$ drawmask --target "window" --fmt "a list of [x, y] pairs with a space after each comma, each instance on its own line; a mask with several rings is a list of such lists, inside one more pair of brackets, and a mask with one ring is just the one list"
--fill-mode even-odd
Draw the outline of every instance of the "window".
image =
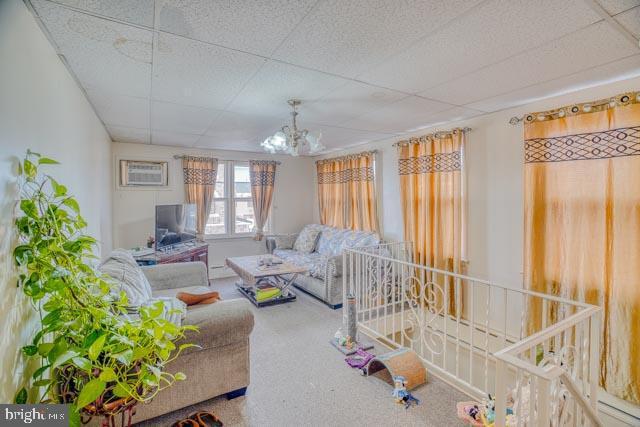
[[227, 237], [247, 235], [255, 231], [255, 219], [251, 194], [251, 186], [248, 162], [228, 161], [219, 161], [213, 203], [206, 227], [205, 234], [215, 237]]

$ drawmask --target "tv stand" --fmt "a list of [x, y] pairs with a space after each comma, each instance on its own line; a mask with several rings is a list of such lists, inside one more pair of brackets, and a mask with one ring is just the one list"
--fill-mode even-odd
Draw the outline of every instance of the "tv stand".
[[199, 261], [204, 263], [207, 267], [207, 275], [208, 273], [208, 244], [205, 242], [191, 242], [189, 243], [176, 245], [169, 249], [157, 250], [150, 255], [135, 258], [139, 265], [146, 265], [165, 264], [185, 262], [195, 262]]

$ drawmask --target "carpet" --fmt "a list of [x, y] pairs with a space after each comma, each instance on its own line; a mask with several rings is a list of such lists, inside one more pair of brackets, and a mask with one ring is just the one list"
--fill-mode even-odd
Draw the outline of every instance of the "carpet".
[[[245, 396], [229, 401], [221, 396], [154, 419], [139, 423], [139, 427], [168, 426], [198, 410], [212, 411], [228, 426], [425, 426], [442, 427], [463, 425], [456, 417], [455, 403], [468, 397], [429, 374], [427, 383], [414, 390], [413, 394], [421, 401], [420, 405], [407, 408], [395, 403], [391, 395], [393, 387], [376, 378], [361, 376], [358, 371], [348, 367], [343, 356], [327, 342], [341, 325], [342, 310], [333, 310], [305, 293], [297, 291], [298, 299], [291, 303], [254, 309], [255, 327], [251, 336], [251, 383]], [[242, 297], [233, 284], [235, 278], [216, 279], [211, 287], [227, 299]], [[389, 350], [380, 345], [373, 352], [380, 355]]]

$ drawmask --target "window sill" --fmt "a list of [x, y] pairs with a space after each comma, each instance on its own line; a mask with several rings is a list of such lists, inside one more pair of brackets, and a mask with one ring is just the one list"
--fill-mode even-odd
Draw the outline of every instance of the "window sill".
[[250, 234], [232, 235], [205, 235], [204, 238], [205, 241], [211, 241], [244, 240], [253, 240], [254, 235], [255, 234], [251, 233]]

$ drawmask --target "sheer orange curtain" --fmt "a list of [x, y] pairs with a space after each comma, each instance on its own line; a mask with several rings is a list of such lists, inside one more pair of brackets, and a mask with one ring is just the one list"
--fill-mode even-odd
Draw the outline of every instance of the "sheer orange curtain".
[[264, 161], [252, 160], [250, 163], [250, 172], [251, 190], [253, 206], [256, 223], [256, 232], [254, 240], [262, 240], [263, 237], [264, 227], [267, 222], [271, 207], [274, 190], [277, 162], [275, 161]]
[[196, 204], [196, 210], [197, 214], [196, 223], [196, 230], [199, 235], [203, 235], [209, 215], [213, 199], [214, 189], [216, 179], [218, 162], [217, 158], [184, 156], [182, 162], [185, 191], [185, 202]]
[[[601, 102], [566, 107], [552, 111], [528, 115], [525, 119], [525, 285], [533, 290], [588, 302], [603, 307], [602, 353], [600, 369], [600, 383], [610, 394], [640, 404], [640, 101], [638, 93], [629, 93]], [[530, 328], [539, 329], [542, 323], [540, 307], [533, 306], [530, 312]]]
[[[398, 167], [400, 178], [400, 190], [405, 240], [414, 243], [414, 263], [463, 274], [463, 261], [466, 257], [465, 251], [466, 225], [466, 203], [464, 167], [465, 133], [462, 129], [455, 129], [450, 132], [428, 135], [397, 143], [398, 155]], [[455, 313], [456, 303], [454, 299], [455, 291], [452, 283], [449, 283], [450, 312]], [[457, 305], [461, 308], [461, 294]], [[444, 298], [444, 292], [438, 299]], [[441, 287], [445, 284], [439, 283]]]
[[316, 161], [320, 218], [321, 223], [335, 227], [369, 231], [378, 231], [377, 202], [375, 184], [375, 152], [366, 152], [337, 158]]

